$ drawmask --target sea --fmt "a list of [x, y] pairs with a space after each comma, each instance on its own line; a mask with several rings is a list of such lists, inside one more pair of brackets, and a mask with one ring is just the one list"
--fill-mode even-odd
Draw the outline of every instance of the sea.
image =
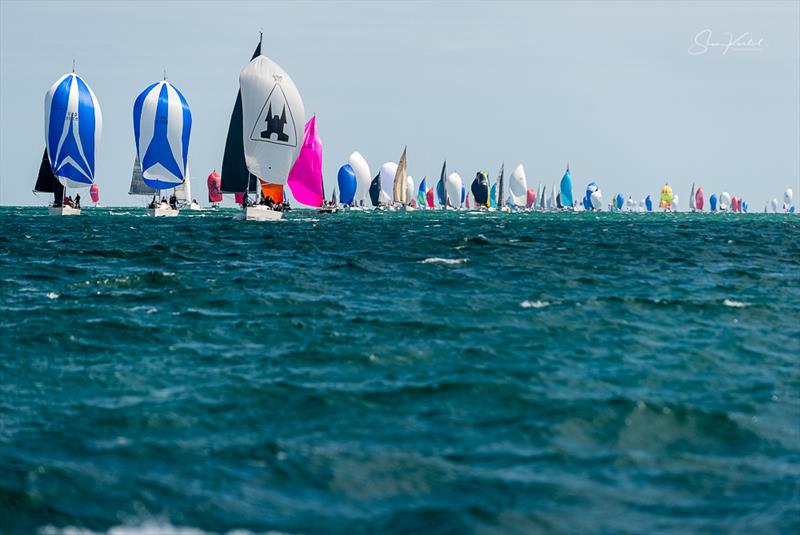
[[377, 212], [324, 214], [296, 209], [280, 222], [236, 222], [234, 209], [180, 214], [177, 218], [153, 219], [137, 208], [85, 208], [81, 217], [48, 218], [43, 207], [2, 207], [0, 221], [0, 532], [10, 534], [269, 534], [800, 533], [800, 217], [776, 214]]

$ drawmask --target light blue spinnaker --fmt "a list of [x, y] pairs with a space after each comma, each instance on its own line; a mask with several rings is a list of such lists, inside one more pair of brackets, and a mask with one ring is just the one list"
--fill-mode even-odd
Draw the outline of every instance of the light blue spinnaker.
[[573, 191], [571, 174], [569, 168], [568, 163], [565, 173], [562, 178], [560, 183], [561, 203], [563, 207], [573, 207]]

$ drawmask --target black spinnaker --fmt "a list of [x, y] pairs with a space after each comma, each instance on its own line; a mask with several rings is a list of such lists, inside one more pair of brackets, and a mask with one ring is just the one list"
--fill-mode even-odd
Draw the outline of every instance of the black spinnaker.
[[379, 172], [373, 179], [368, 190], [370, 199], [373, 206], [377, 207], [379, 203], [380, 195], [381, 191], [380, 176]]
[[476, 176], [471, 185], [471, 191], [475, 200], [476, 205], [481, 206], [486, 206], [488, 202], [489, 188], [488, 183], [488, 179], [485, 173], [479, 171]]

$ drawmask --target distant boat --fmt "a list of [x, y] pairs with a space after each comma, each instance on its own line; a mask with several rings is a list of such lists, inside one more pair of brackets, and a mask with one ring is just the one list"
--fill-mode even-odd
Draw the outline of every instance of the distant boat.
[[601, 191], [598, 189], [591, 194], [590, 199], [591, 205], [593, 210], [601, 211], [603, 204], [603, 199]]
[[99, 188], [97, 184], [98, 183], [93, 183], [90, 187], [89, 191], [92, 202], [97, 206], [99, 202]]
[[408, 198], [407, 163], [407, 145], [404, 149], [398, 164], [396, 168], [392, 183], [393, 202], [397, 205], [405, 207], [408, 203]]
[[694, 195], [694, 205], [695, 209], [702, 212], [703, 211], [705, 199], [702, 187], [698, 187]]
[[519, 164], [512, 172], [509, 178], [509, 183], [510, 197], [514, 205], [518, 208], [523, 208], [526, 206], [527, 194], [527, 181], [523, 165]]
[[427, 190], [426, 177], [423, 177], [422, 181], [421, 181], [418, 189], [416, 202], [417, 202], [418, 207], [423, 208], [427, 205], [426, 200]]
[[731, 201], [731, 195], [727, 192], [723, 191], [720, 195], [718, 202], [718, 206], [720, 211], [728, 211], [730, 207]]
[[791, 188], [787, 188], [784, 193], [783, 200], [783, 205], [784, 211], [793, 213], [793, 192]]
[[425, 194], [425, 199], [427, 203], [427, 207], [432, 210], [435, 206], [434, 201], [434, 192], [433, 188], [429, 188]]
[[653, 210], [653, 203], [651, 195], [648, 194], [645, 199], [645, 207], [647, 212], [652, 212]]
[[555, 184], [553, 184], [551, 190], [550, 207], [553, 211], [559, 208], [558, 191]]
[[772, 213], [777, 213], [778, 211], [778, 200], [775, 198], [773, 198], [770, 202], [770, 206]]
[[461, 196], [463, 188], [463, 183], [462, 179], [458, 173], [454, 172], [447, 176], [445, 186], [447, 196], [450, 206], [457, 209], [461, 208]]
[[219, 174], [214, 169], [207, 179], [208, 197], [208, 201], [215, 209], [219, 203], [223, 201], [223, 196], [220, 190], [221, 179]]
[[560, 187], [561, 203], [563, 207], [572, 209], [574, 207], [573, 198], [573, 190], [571, 174], [569, 167], [569, 163], [567, 163], [566, 170], [560, 182]]
[[528, 188], [527, 193], [526, 207], [531, 210], [534, 205], [536, 200], [536, 192], [533, 188]]
[[70, 202], [66, 194], [68, 188], [88, 188], [95, 182], [95, 168], [97, 157], [97, 151], [102, 131], [102, 114], [97, 98], [86, 82], [73, 71], [62, 76], [50, 87], [45, 97], [45, 136], [46, 146], [44, 155], [48, 160], [49, 170], [42, 163], [35, 187], [36, 191], [54, 193], [54, 202], [49, 208], [50, 215], [80, 215], [80, 207]]
[[373, 207], [378, 208], [382, 206], [381, 199], [381, 189], [380, 174], [379, 172], [372, 180], [370, 184], [368, 192], [371, 203]]
[[460, 199], [461, 207], [465, 207], [465, 202], [467, 198], [467, 193], [465, 185], [462, 180], [461, 190]]
[[717, 210], [718, 199], [716, 193], [712, 193], [712, 194], [709, 199], [709, 203], [710, 211], [712, 212], [716, 212]]
[[505, 187], [504, 178], [504, 161], [500, 168], [498, 180], [496, 181], [497, 193], [496, 195], [493, 193], [490, 194], [490, 206], [493, 202], [494, 206], [502, 210], [505, 208], [504, 185]]
[[539, 207], [542, 211], [546, 209], [546, 187], [543, 183], [540, 186], [540, 191], [538, 196], [539, 202]]
[[[164, 80], [148, 85], [135, 99], [133, 107], [133, 130], [138, 160], [141, 166], [142, 176], [145, 185], [156, 190], [175, 189], [185, 183], [188, 177], [188, 153], [192, 122], [191, 112], [188, 103], [182, 93], [169, 82]], [[147, 213], [152, 216], [177, 216], [179, 212], [176, 205], [159, 202], [155, 195]]]
[[380, 170], [380, 182], [381, 188], [380, 199], [380, 203], [385, 206], [391, 205], [393, 196], [393, 191], [395, 175], [397, 174], [398, 164], [390, 161], [383, 164]]
[[371, 185], [372, 177], [369, 166], [363, 156], [358, 152], [354, 152], [349, 156], [348, 161], [356, 176], [357, 182], [357, 187], [355, 197], [356, 204], [365, 205], [369, 197], [369, 189]]
[[479, 171], [476, 176], [471, 185], [471, 192], [475, 201], [475, 207], [478, 208], [482, 207], [485, 208], [489, 206], [489, 188], [487, 175], [483, 172]]
[[624, 196], [620, 193], [618, 193], [615, 198], [615, 204], [616, 210], [621, 211], [623, 209], [625, 202]]
[[665, 184], [661, 191], [659, 207], [666, 211], [671, 211], [672, 207], [673, 197], [673, 192], [671, 187], [669, 184]]
[[294, 198], [299, 203], [310, 207], [321, 208], [325, 199], [322, 170], [322, 143], [316, 127], [316, 116], [312, 116], [304, 127], [304, 134], [302, 144], [296, 160], [290, 170], [286, 182], [291, 191]]
[[692, 212], [696, 211], [695, 198], [695, 184], [693, 181], [689, 198], [689, 207]]
[[337, 181], [340, 194], [340, 200], [343, 206], [350, 206], [354, 204], [357, 187], [357, 177], [350, 163], [340, 166], [337, 176]]
[[442, 208], [447, 207], [448, 203], [448, 198], [446, 184], [446, 160], [445, 160], [442, 167], [441, 171], [440, 178], [436, 185], [436, 196], [439, 203]]

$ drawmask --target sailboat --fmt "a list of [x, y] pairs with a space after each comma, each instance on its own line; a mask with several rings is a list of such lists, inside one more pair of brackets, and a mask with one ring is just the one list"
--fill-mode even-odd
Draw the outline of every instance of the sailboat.
[[659, 206], [665, 211], [672, 211], [673, 193], [672, 189], [667, 182], [662, 189], [660, 197], [660, 202]]
[[454, 172], [446, 177], [445, 187], [450, 206], [455, 209], [460, 209], [462, 205], [463, 185], [463, 180], [457, 172]]
[[489, 202], [489, 193], [488, 178], [484, 172], [478, 171], [472, 183], [470, 188], [475, 204], [475, 208], [480, 208], [484, 209], [488, 208]]
[[325, 197], [322, 170], [322, 143], [316, 127], [316, 116], [313, 116], [304, 127], [304, 138], [300, 152], [289, 173], [287, 183], [294, 197], [298, 202], [307, 206], [319, 208], [321, 212], [329, 213], [337, 211], [334, 205], [325, 202]]
[[192, 196], [190, 174], [188, 162], [187, 161], [186, 175], [184, 182], [175, 188], [175, 194], [179, 208], [182, 208], [194, 211], [201, 211], [202, 209]]
[[[288, 74], [277, 64], [262, 54], [261, 38], [252, 59], [241, 71], [239, 77], [240, 90], [231, 118], [222, 171], [222, 190], [245, 193], [255, 190], [255, 177], [267, 183], [282, 185], [286, 183], [289, 173], [302, 145], [300, 127], [305, 124], [305, 111], [299, 92]], [[278, 220], [282, 213], [260, 204], [252, 205], [245, 194], [241, 219], [250, 220]]]
[[102, 114], [97, 98], [86, 82], [75, 73], [73, 67], [73, 72], [64, 75], [51, 86], [45, 96], [45, 136], [46, 146], [34, 191], [54, 193], [54, 202], [49, 208], [49, 215], [80, 215], [80, 207], [77, 203], [73, 204], [66, 195], [67, 188], [88, 188], [94, 183], [97, 152], [102, 130]]
[[499, 210], [506, 212], [511, 210], [506, 206], [504, 194], [505, 193], [504, 170], [504, 163], [502, 161], [498, 179], [496, 183], [497, 187], [497, 192], [496, 203]]
[[362, 155], [358, 152], [354, 152], [349, 156], [348, 161], [352, 168], [356, 176], [357, 184], [354, 208], [358, 207], [360, 209], [364, 208], [369, 197], [369, 193], [372, 177], [368, 164]]
[[381, 190], [380, 173], [378, 173], [372, 180], [370, 184], [368, 192], [371, 204], [377, 210], [383, 209], [383, 204], [381, 201]]
[[404, 149], [398, 164], [396, 168], [392, 182], [392, 189], [394, 206], [404, 209], [409, 209], [408, 201], [407, 158], [407, 145]]
[[419, 186], [417, 194], [416, 202], [417, 206], [421, 209], [427, 208], [426, 203], [427, 188], [426, 177], [424, 176]]
[[211, 203], [211, 207], [214, 209], [218, 208], [218, 204], [223, 201], [223, 197], [220, 188], [221, 179], [219, 174], [215, 170], [207, 177], [208, 198], [208, 202]]
[[569, 163], [567, 163], [566, 170], [560, 182], [560, 188], [561, 204], [564, 208], [573, 209], [573, 191], [571, 174], [569, 167]]
[[340, 195], [340, 201], [344, 207], [352, 207], [354, 201], [357, 188], [357, 178], [352, 166], [348, 163], [340, 167], [337, 176], [337, 182]]
[[696, 193], [695, 188], [695, 184], [693, 181], [692, 185], [689, 198], [689, 207], [691, 212], [697, 211], [696, 210], [695, 197]]
[[450, 204], [448, 201], [448, 196], [446, 184], [447, 181], [446, 176], [446, 159], [443, 164], [439, 180], [436, 185], [436, 196], [440, 205], [441, 209], [446, 209]]
[[699, 186], [696, 191], [693, 197], [694, 206], [696, 210], [702, 212], [704, 207], [705, 199], [703, 191], [701, 186]]
[[511, 173], [509, 183], [510, 197], [517, 210], [525, 207], [527, 199], [527, 180], [525, 174], [523, 165], [519, 164]]
[[[188, 166], [187, 161], [192, 120], [190, 108], [184, 96], [169, 82], [165, 79], [160, 82], [153, 83], [138, 95], [133, 105], [133, 127], [137, 154], [141, 167], [143, 180], [146, 185], [157, 190], [175, 189], [184, 183], [187, 177]], [[160, 202], [154, 197], [147, 213], [152, 216], [177, 216], [179, 211], [176, 203], [172, 205]]]
[[90, 187], [89, 191], [91, 199], [95, 206], [96, 207], [100, 206], [99, 205], [99, 187], [97, 183], [93, 183]]
[[134, 161], [132, 171], [130, 187], [129, 188], [129, 195], [138, 195], [149, 198], [159, 194], [159, 191], [146, 185], [143, 178], [141, 166], [138, 155], [136, 155]]

